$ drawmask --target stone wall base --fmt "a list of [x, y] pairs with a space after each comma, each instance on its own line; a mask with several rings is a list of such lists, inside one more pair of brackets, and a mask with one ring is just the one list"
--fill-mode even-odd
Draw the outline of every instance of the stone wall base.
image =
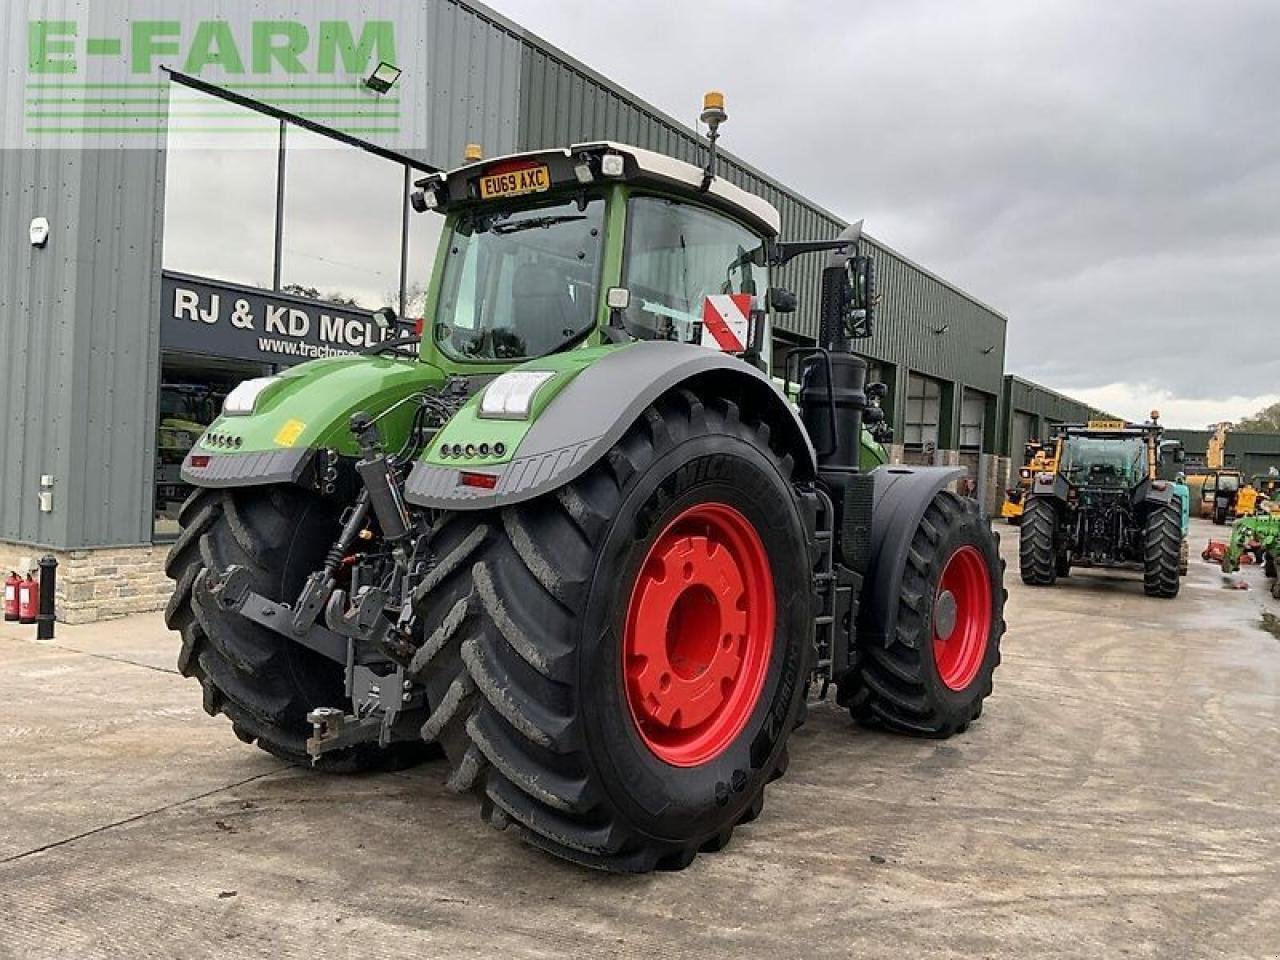
[[52, 555], [58, 560], [55, 611], [58, 622], [78, 624], [162, 609], [172, 594], [173, 584], [164, 574], [163, 567], [170, 548], [168, 544], [69, 550], [51, 550], [0, 540], [0, 569], [7, 578], [10, 569], [24, 572], [24, 564], [30, 562], [33, 572], [39, 556]]

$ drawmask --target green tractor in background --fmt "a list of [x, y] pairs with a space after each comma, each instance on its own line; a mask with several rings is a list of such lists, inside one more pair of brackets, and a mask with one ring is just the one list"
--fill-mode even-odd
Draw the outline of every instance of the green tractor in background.
[[[705, 169], [634, 147], [602, 141], [472, 163], [419, 181], [413, 206], [446, 214], [421, 336], [394, 336], [359, 356], [319, 360], [237, 386], [182, 468], [194, 487], [167, 570], [177, 582], [167, 622], [182, 635], [179, 669], [202, 683], [206, 710], [228, 716], [238, 737], [286, 759], [336, 771], [409, 764], [437, 744], [448, 757], [450, 787], [477, 797], [485, 820], [563, 858], [615, 872], [682, 867], [761, 813], [765, 784], [786, 772], [788, 736], [802, 719], [809, 690], [828, 691], [860, 722], [912, 735], [946, 738], [979, 717], [998, 661], [1005, 595], [997, 541], [976, 503], [950, 491], [961, 469], [889, 466], [871, 433], [885, 427], [853, 340], [872, 334], [876, 300], [871, 260], [857, 254], [860, 223], [830, 241], [782, 242], [775, 208], [715, 175], [715, 139], [724, 104], [709, 96], [710, 153]], [[820, 346], [791, 352], [781, 387], [768, 374], [770, 313], [795, 309], [796, 296], [770, 284], [771, 270], [822, 253]]]
[[1156, 411], [1146, 424], [1107, 419], [1058, 426], [1052, 469], [1037, 473], [1026, 496], [1019, 547], [1020, 575], [1026, 585], [1047, 586], [1068, 575], [1073, 565], [1141, 569], [1146, 596], [1176, 598], [1188, 565], [1189, 493], [1184, 483], [1163, 479], [1159, 472], [1166, 459], [1179, 463], [1186, 459], [1180, 441], [1162, 440], [1163, 430]]

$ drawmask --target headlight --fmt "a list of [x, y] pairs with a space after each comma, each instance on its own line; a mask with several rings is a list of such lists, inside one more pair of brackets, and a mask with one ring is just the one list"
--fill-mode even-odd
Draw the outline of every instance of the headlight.
[[541, 387], [556, 375], [553, 371], [536, 371], [514, 370], [502, 374], [489, 384], [480, 400], [478, 415], [483, 418], [520, 420], [528, 418], [533, 399]]
[[247, 380], [242, 382], [229, 393], [224, 401], [222, 412], [224, 416], [246, 416], [252, 414], [257, 401], [261, 394], [272, 384], [277, 381], [278, 377], [262, 377]]

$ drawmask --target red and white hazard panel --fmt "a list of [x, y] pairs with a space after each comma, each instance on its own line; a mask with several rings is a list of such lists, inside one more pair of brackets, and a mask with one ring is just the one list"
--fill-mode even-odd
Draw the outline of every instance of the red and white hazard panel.
[[707, 295], [704, 301], [701, 345], [726, 352], [740, 353], [745, 351], [749, 335], [750, 315], [754, 297], [750, 294]]

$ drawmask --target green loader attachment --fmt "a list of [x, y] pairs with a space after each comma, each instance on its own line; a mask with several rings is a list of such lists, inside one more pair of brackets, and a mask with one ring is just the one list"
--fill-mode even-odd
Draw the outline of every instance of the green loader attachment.
[[[555, 855], [595, 868], [624, 872], [682, 867], [761, 814], [765, 785], [786, 772], [789, 739], [812, 695], [833, 695], [861, 723], [914, 736], [950, 737], [979, 717], [999, 658], [1005, 592], [997, 542], [975, 502], [950, 491], [961, 470], [889, 466], [882, 444], [890, 435], [856, 342], [872, 335], [877, 303], [872, 261], [860, 253], [860, 223], [828, 241], [785, 242], [775, 208], [717, 176], [714, 135], [705, 168], [607, 141], [474, 162], [419, 181], [414, 206], [446, 215], [420, 335], [397, 335], [397, 320], [380, 315], [389, 338], [359, 356], [316, 361], [240, 385], [183, 462], [182, 478], [193, 487], [167, 567], [177, 586], [166, 617], [182, 638], [179, 669], [202, 684], [206, 710], [228, 716], [238, 737], [292, 761], [335, 771], [396, 767], [442, 751], [450, 787], [477, 800], [484, 819]], [[771, 318], [796, 307], [796, 295], [772, 284], [776, 270], [799, 256], [823, 256], [817, 344], [772, 358]], [[715, 132], [724, 118], [722, 99], [709, 98], [704, 118]]]
[[1221, 568], [1225, 574], [1238, 571], [1242, 556], [1247, 552], [1253, 554], [1263, 562], [1265, 575], [1271, 582], [1270, 590], [1273, 598], [1280, 599], [1280, 582], [1277, 578], [1277, 563], [1280, 559], [1280, 515], [1242, 517], [1233, 523], [1231, 535], [1221, 562]]

